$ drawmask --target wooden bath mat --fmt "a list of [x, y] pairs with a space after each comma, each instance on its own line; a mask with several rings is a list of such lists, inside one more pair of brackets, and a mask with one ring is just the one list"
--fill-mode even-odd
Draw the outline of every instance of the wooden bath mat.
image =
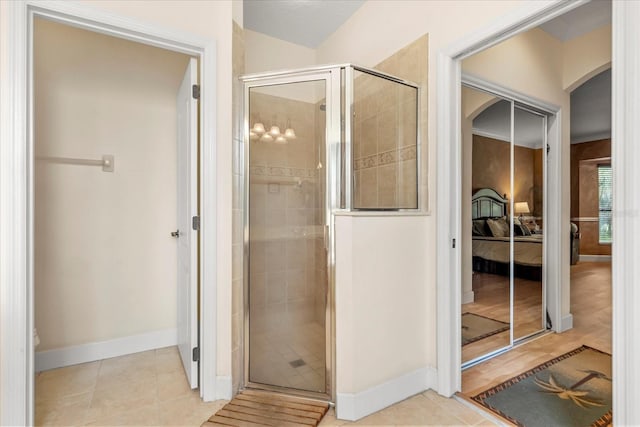
[[244, 390], [215, 414], [202, 424], [202, 427], [225, 426], [251, 427], [256, 426], [317, 426], [327, 411], [329, 406], [327, 403], [288, 396], [281, 394], [252, 390]]

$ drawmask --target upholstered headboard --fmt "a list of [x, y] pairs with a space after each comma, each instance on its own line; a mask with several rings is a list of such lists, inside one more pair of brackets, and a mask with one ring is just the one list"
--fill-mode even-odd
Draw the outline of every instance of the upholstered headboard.
[[501, 195], [491, 188], [482, 188], [473, 194], [472, 199], [472, 219], [481, 219], [506, 216], [508, 199], [503, 198]]

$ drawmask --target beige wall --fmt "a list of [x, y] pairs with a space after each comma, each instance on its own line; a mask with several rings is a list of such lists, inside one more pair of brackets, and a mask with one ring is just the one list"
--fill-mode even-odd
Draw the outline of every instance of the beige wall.
[[[216, 237], [218, 248], [216, 255], [217, 283], [216, 325], [217, 357], [216, 375], [228, 378], [231, 374], [232, 253], [229, 249], [232, 244], [232, 90], [232, 30], [233, 2], [229, 0], [207, 1], [189, 0], [160, 2], [145, 0], [120, 1], [116, 0], [78, 0], [82, 4], [121, 16], [164, 27], [174, 31], [195, 35], [215, 42], [215, 76], [208, 76], [210, 83], [215, 83], [216, 125], [216, 173], [217, 178]], [[236, 7], [236, 15], [239, 16], [239, 11]]]
[[266, 72], [284, 69], [292, 69], [303, 68], [316, 63], [316, 51], [310, 48], [289, 42], [247, 29], [245, 29], [246, 51], [246, 73]]
[[[245, 55], [246, 65], [246, 74], [275, 71], [285, 69], [290, 70], [303, 68], [316, 63], [316, 50], [285, 41], [257, 32], [246, 29], [244, 31], [246, 51]], [[316, 92], [310, 87], [305, 90], [294, 88], [288, 91], [286, 87], [279, 86], [277, 90], [272, 91], [269, 87], [261, 89], [265, 93], [306, 102], [315, 102], [324, 97], [324, 93]]]
[[428, 329], [435, 323], [435, 310], [430, 308], [432, 291], [424, 279], [428, 274], [431, 262], [423, 257], [430, 243], [429, 239], [415, 237], [428, 235], [427, 224], [422, 217], [368, 217], [336, 216], [337, 253], [338, 264], [336, 268], [336, 301], [337, 391], [342, 394], [356, 394], [385, 382], [426, 367], [434, 344], [428, 340]]
[[116, 156], [114, 173], [103, 172], [100, 167], [70, 165], [37, 160], [35, 174], [35, 321], [41, 340], [40, 351], [176, 328], [176, 243], [168, 234], [176, 225], [176, 95], [188, 61], [188, 56], [38, 19], [34, 31], [35, 133], [36, 156], [99, 159], [104, 153]]
[[563, 60], [562, 87], [569, 92], [573, 90], [585, 82], [592, 77], [610, 67], [611, 63], [611, 48], [612, 44], [611, 25], [608, 25], [568, 41], [563, 44]]

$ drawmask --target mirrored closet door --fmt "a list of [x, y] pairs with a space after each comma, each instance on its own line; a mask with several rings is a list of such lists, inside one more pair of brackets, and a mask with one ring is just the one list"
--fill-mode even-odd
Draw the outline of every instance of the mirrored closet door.
[[514, 157], [513, 163], [514, 213], [513, 217], [515, 234], [513, 243], [514, 259], [513, 297], [513, 335], [515, 340], [523, 339], [544, 330], [546, 325], [544, 274], [544, 191], [546, 131], [546, 117], [519, 105], [514, 106]]
[[544, 204], [546, 144], [546, 116], [527, 106], [474, 85], [463, 84], [462, 88], [463, 192], [463, 221], [467, 221], [466, 232], [463, 238], [461, 332], [462, 359], [463, 367], [472, 365], [509, 349], [518, 341], [532, 336], [546, 329], [546, 317], [544, 279]]

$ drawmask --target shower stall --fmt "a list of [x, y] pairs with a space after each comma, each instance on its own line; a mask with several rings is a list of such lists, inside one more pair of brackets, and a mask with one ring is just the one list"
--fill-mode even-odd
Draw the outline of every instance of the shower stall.
[[416, 84], [370, 69], [346, 64], [245, 76], [241, 78], [244, 90], [244, 387], [281, 391], [328, 400], [334, 398], [335, 364], [334, 269], [336, 265], [334, 215], [367, 210], [394, 212], [418, 209], [419, 156], [418, 123], [419, 88]]

